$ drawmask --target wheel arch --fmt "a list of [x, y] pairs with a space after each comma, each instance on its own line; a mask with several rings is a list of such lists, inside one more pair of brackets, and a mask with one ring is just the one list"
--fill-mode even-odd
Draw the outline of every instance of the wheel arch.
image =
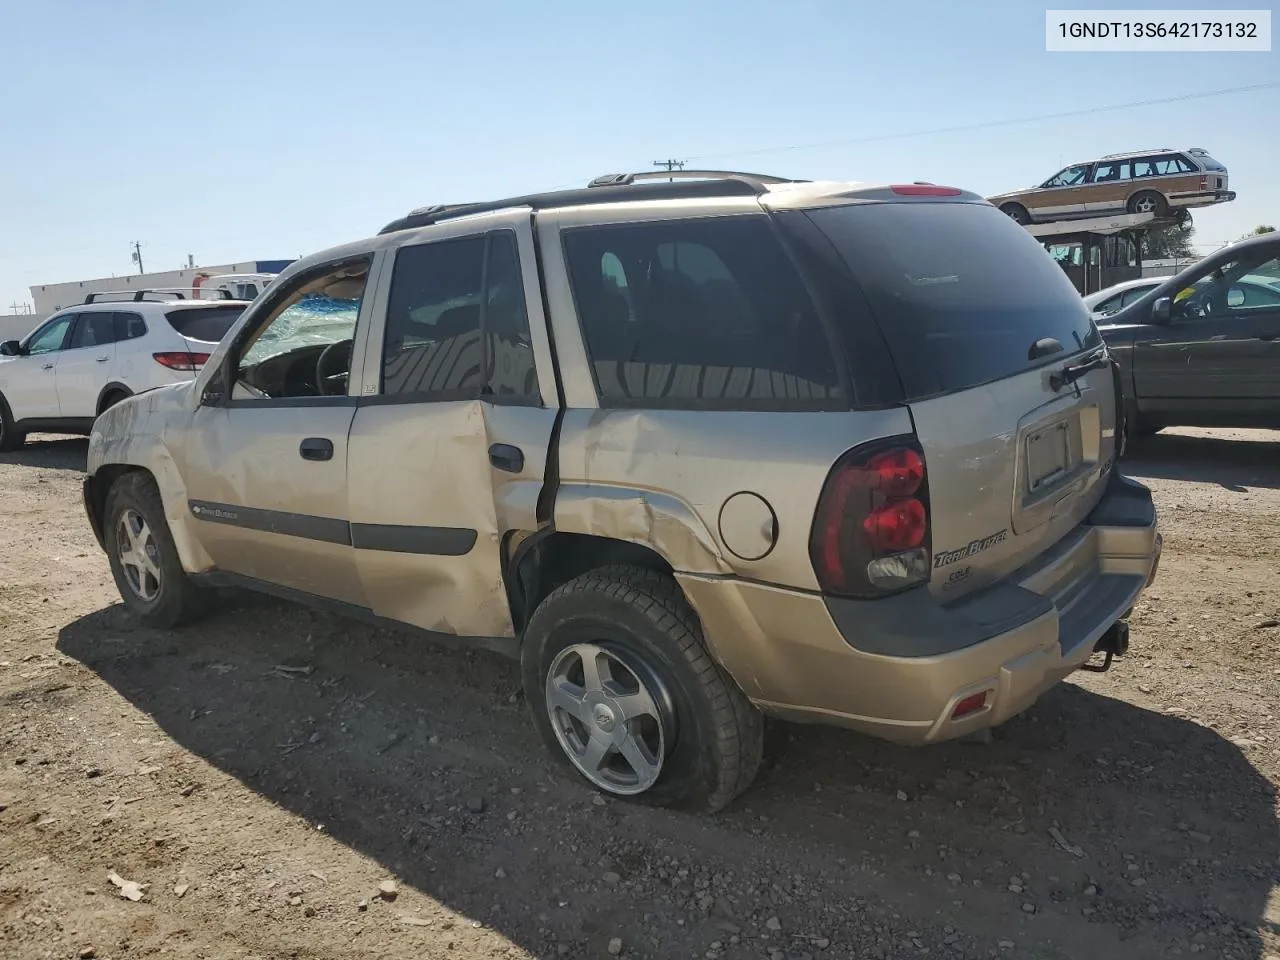
[[[101, 532], [106, 521], [106, 503], [112, 486], [123, 476], [138, 472], [146, 473], [157, 486], [168, 526], [184, 570], [190, 574], [208, 572], [214, 566], [192, 527], [193, 521], [188, 513], [185, 483], [170, 453], [157, 436], [142, 434], [128, 434], [104, 452], [102, 432], [95, 428], [90, 440], [89, 462], [84, 483], [85, 508], [101, 544]], [[104, 415], [109, 417], [117, 408], [113, 408]]]
[[117, 381], [112, 381], [105, 385], [99, 393], [96, 403], [95, 408], [96, 415], [101, 415], [105, 408], [105, 401], [110, 397], [118, 395], [123, 399], [133, 396], [133, 391], [126, 385]]
[[592, 570], [614, 565], [638, 566], [673, 575], [673, 568], [656, 550], [646, 544], [594, 535], [560, 531], [551, 526], [525, 538], [516, 545], [507, 564], [505, 580], [513, 625], [519, 637], [536, 607], [556, 588]]

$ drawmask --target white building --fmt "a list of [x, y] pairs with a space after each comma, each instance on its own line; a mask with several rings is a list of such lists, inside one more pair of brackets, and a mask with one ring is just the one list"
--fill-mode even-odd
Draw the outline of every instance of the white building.
[[89, 293], [125, 292], [143, 289], [157, 289], [178, 290], [190, 297], [203, 279], [222, 274], [237, 274], [280, 273], [292, 260], [262, 260], [212, 266], [202, 266], [180, 270], [30, 286], [34, 309], [30, 326], [58, 311], [82, 303]]

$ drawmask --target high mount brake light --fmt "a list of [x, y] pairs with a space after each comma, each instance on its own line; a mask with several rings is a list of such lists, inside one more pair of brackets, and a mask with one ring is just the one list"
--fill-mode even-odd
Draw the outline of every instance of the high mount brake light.
[[929, 513], [925, 462], [913, 436], [875, 442], [849, 451], [839, 458], [829, 474], [820, 498], [810, 541], [810, 557], [823, 592], [847, 596], [872, 597], [894, 592], [927, 580], [930, 568]]
[[890, 186], [890, 190], [896, 194], [904, 196], [958, 196], [963, 192], [958, 188], [926, 184], [902, 184]]

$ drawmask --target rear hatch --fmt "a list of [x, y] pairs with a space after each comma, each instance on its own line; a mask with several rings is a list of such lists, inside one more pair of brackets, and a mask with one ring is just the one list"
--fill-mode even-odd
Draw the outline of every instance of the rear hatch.
[[[1048, 550], [1083, 520], [1101, 496], [1105, 471], [1113, 456], [1116, 414], [1114, 384], [1100, 337], [1079, 294], [1062, 271], [1026, 231], [989, 204], [915, 197], [887, 202], [858, 202], [803, 211], [840, 253], [888, 345], [924, 454], [929, 495], [929, 523], [932, 552], [931, 591], [950, 600], [1008, 575]], [[1068, 367], [1073, 383], [1058, 379]]]
[[247, 303], [224, 304], [177, 307], [166, 312], [166, 318], [172, 328], [186, 341], [189, 351], [194, 354], [208, 356], [236, 322], [247, 307]]

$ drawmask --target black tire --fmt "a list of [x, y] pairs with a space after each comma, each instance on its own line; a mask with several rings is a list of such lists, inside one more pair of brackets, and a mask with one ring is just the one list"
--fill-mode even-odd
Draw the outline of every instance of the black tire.
[[[1169, 217], [1169, 207], [1166, 197], [1157, 191], [1145, 190], [1133, 195], [1126, 204], [1127, 213], [1152, 213], [1159, 218]], [[1148, 206], [1150, 209], [1141, 209]]]
[[[108, 491], [103, 523], [104, 542], [112, 574], [125, 605], [148, 627], [171, 628], [193, 621], [206, 614], [209, 608], [208, 594], [193, 583], [183, 569], [166, 520], [159, 490], [151, 476], [141, 471], [133, 471], [118, 478]], [[155, 549], [153, 558], [160, 571], [158, 590], [153, 598], [147, 599], [134, 587], [121, 560], [120, 536], [126, 511], [133, 511], [146, 521]]]
[[1000, 207], [1000, 210], [1020, 225], [1026, 225], [1030, 223], [1031, 219], [1029, 214], [1025, 207], [1017, 203], [1006, 203]]
[[4, 397], [0, 394], [0, 452], [11, 452], [22, 446], [26, 439], [25, 434], [16, 428], [10, 409]]
[[759, 769], [763, 753], [763, 718], [734, 682], [710, 657], [704, 644], [700, 624], [675, 582], [661, 572], [629, 565], [595, 569], [557, 588], [538, 606], [525, 630], [521, 653], [522, 681], [535, 724], [549, 752], [580, 782], [587, 782], [561, 747], [551, 720], [545, 692], [548, 673], [558, 653], [578, 643], [605, 643], [649, 672], [667, 692], [672, 723], [661, 771], [651, 788], [627, 798], [658, 806], [713, 812], [725, 807], [751, 784]]

